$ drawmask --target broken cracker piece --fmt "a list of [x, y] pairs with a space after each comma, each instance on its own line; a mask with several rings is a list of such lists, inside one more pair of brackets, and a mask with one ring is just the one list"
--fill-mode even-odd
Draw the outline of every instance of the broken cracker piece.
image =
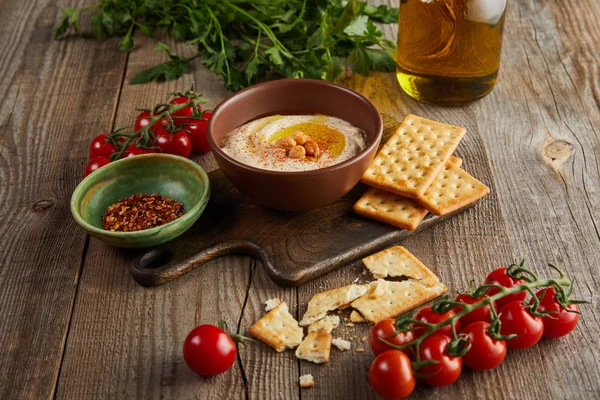
[[350, 315], [350, 321], [354, 323], [362, 323], [366, 322], [366, 321], [362, 315], [358, 312], [355, 310], [353, 310]]
[[406, 249], [401, 246], [394, 246], [367, 257], [362, 260], [367, 269], [372, 273], [375, 278], [397, 277], [406, 276], [420, 281], [427, 286], [434, 286], [438, 284], [439, 280], [422, 262]]
[[310, 374], [306, 374], [299, 377], [299, 384], [301, 388], [305, 388], [314, 387], [315, 385], [314, 379], [312, 375]]
[[330, 333], [322, 332], [310, 332], [300, 344], [296, 350], [295, 354], [297, 358], [319, 364], [329, 361], [331, 345], [332, 343], [332, 336]]
[[324, 317], [328, 311], [335, 310], [341, 306], [351, 302], [355, 299], [363, 295], [367, 290], [367, 285], [358, 285], [355, 284], [331, 290], [314, 295], [309, 302], [307, 310], [300, 322], [300, 326], [306, 326]]
[[439, 216], [445, 215], [460, 209], [474, 203], [489, 193], [489, 188], [484, 184], [450, 161], [427, 190], [417, 199], [418, 203], [432, 213]]
[[334, 338], [332, 341], [333, 346], [334, 346], [341, 351], [346, 351], [351, 349], [351, 342], [340, 338]]
[[377, 281], [369, 283], [373, 290], [370, 291], [369, 298], [374, 299], [380, 296], [387, 291], [389, 284], [389, 282], [382, 279], [378, 279]]
[[272, 298], [274, 299], [269, 299], [264, 302], [265, 306], [265, 312], [269, 312], [280, 304], [281, 304], [281, 302], [279, 298]]
[[283, 302], [271, 310], [249, 328], [249, 333], [253, 336], [271, 347], [277, 351], [281, 352], [289, 348], [293, 348], [299, 345], [302, 341], [303, 335], [303, 331], [294, 318], [289, 312], [287, 304]]
[[446, 164], [466, 132], [464, 128], [429, 120], [409, 114], [404, 119], [398, 128], [386, 143], [379, 151], [371, 164], [362, 177], [361, 181], [370, 186], [406, 197], [417, 198], [424, 194], [435, 178]]
[[387, 318], [394, 318], [439, 296], [446, 292], [446, 287], [441, 283], [431, 287], [426, 286], [419, 281], [413, 279], [410, 279], [398, 282], [389, 281], [389, 286], [387, 291], [383, 294], [375, 299], [371, 299], [368, 293], [362, 296], [353, 302], [352, 306], [359, 311], [368, 320], [375, 323]]
[[322, 319], [309, 325], [308, 328], [308, 332], [322, 332], [331, 333], [333, 329], [337, 328], [339, 326], [340, 320], [339, 316], [335, 315], [327, 315]]

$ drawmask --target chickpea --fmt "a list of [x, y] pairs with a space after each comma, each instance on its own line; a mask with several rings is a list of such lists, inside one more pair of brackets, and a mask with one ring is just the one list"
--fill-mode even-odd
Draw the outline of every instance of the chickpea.
[[296, 141], [291, 137], [284, 137], [279, 139], [278, 139], [272, 144], [277, 147], [285, 149], [287, 151], [291, 150], [295, 145], [296, 147]]
[[313, 142], [315, 141], [309, 139], [304, 145], [304, 147], [306, 151], [306, 155], [315, 157], [315, 158], [319, 157], [320, 153], [320, 149], [316, 142]]
[[305, 148], [299, 145], [297, 145], [290, 149], [288, 154], [290, 158], [298, 159], [302, 159], [306, 155], [306, 151]]
[[292, 138], [296, 141], [296, 144], [300, 145], [304, 145], [310, 138], [302, 132], [300, 131], [296, 131], [292, 134]]

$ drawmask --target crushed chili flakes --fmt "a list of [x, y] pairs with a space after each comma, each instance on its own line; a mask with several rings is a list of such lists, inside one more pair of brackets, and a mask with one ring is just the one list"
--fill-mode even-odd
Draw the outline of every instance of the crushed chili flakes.
[[144, 230], [165, 224], [174, 220], [182, 216], [185, 212], [183, 204], [164, 196], [157, 194], [141, 194], [139, 195], [132, 195], [108, 207], [102, 218], [102, 224], [105, 230], [123, 232]]

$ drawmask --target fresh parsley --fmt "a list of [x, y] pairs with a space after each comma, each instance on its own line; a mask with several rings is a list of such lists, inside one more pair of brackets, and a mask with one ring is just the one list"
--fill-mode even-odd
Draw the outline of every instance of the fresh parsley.
[[167, 31], [171, 39], [184, 41], [198, 49], [193, 57], [175, 56], [164, 43], [159, 42], [155, 49], [166, 52], [170, 60], [137, 74], [130, 83], [137, 84], [158, 80], [176, 79], [186, 72], [190, 62], [197, 58], [214, 73], [223, 76], [227, 89], [237, 90], [268, 78], [291, 77], [335, 80], [342, 71], [341, 60], [347, 58], [355, 71], [361, 74], [369, 74], [371, 70], [390, 71], [394, 69], [394, 43], [384, 38], [375, 23], [397, 23], [398, 10], [384, 5], [376, 7], [359, 0], [119, 0], [101, 0], [98, 4], [82, 10], [63, 8], [64, 19], [55, 28], [55, 38], [63, 37], [71, 26], [79, 34], [79, 16], [86, 11], [93, 11], [91, 22], [97, 38], [101, 40], [109, 36], [120, 35], [119, 49], [128, 53], [134, 48], [134, 31], [151, 37], [158, 31]]

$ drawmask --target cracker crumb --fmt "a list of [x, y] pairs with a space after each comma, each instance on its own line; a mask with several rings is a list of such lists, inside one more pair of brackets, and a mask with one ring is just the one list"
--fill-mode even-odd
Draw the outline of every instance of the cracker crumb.
[[305, 388], [314, 387], [315, 385], [314, 379], [312, 375], [310, 374], [306, 374], [299, 377], [299, 384], [301, 388]]
[[348, 327], [353, 327], [354, 325], [354, 323], [352, 322], [348, 322], [344, 325]]
[[361, 337], [361, 341], [364, 342], [368, 341], [367, 340], [367, 338], [368, 337], [365, 336]]
[[354, 350], [357, 352], [363, 352], [366, 350], [362, 347], [359, 347]]
[[351, 350], [351, 342], [348, 341], [340, 338], [336, 338], [332, 340], [332, 344], [338, 349], [341, 351]]

